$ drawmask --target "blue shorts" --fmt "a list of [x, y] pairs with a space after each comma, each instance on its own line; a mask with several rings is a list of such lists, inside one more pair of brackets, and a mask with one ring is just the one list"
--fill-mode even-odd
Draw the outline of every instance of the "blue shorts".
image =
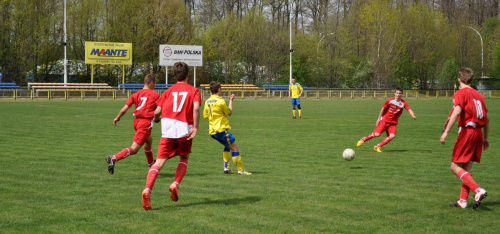
[[292, 106], [299, 105], [300, 105], [300, 99], [298, 98], [293, 98], [291, 99], [292, 105]]
[[214, 134], [216, 135], [211, 135], [212, 138], [216, 140], [222, 144], [227, 147], [229, 147], [229, 145], [235, 142], [235, 138], [234, 135], [231, 134], [229, 130], [227, 130], [225, 131], [220, 133]]

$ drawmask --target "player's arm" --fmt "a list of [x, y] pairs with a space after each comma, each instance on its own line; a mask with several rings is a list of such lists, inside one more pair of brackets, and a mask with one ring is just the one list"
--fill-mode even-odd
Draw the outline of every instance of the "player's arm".
[[288, 98], [292, 97], [291, 96], [292, 89], [290, 85], [289, 87]]
[[157, 107], [154, 113], [154, 117], [153, 121], [156, 123], [160, 122], [161, 118], [162, 107], [161, 106], [157, 106]]
[[414, 113], [411, 109], [408, 109], [408, 111], [413, 119], [416, 120], [416, 117]]
[[299, 88], [300, 86], [300, 92], [298, 97], [300, 98], [303, 93], [303, 89], [300, 85]]
[[382, 108], [379, 114], [376, 122], [376, 126], [378, 126], [379, 123], [381, 118], [385, 111], [385, 107], [382, 107]]
[[200, 102], [196, 101], [194, 102], [193, 103], [193, 127], [189, 133], [188, 136], [187, 140], [190, 140], [194, 138], [197, 134], [198, 129], [199, 125], [200, 115]]
[[229, 102], [228, 107], [230, 111], [228, 115], [229, 116], [231, 116], [233, 111], [233, 101], [235, 97], [234, 93], [233, 95], [232, 93], [229, 99]]
[[487, 150], [489, 147], [488, 135], [489, 133], [489, 118], [486, 122], [486, 123], [483, 128], [483, 150]]
[[449, 132], [457, 120], [462, 110], [462, 109], [459, 105], [455, 106], [453, 112], [450, 117], [450, 119], [447, 126], [442, 135], [440, 139], [441, 144], [445, 144], [445, 140]]
[[210, 115], [210, 112], [209, 107], [207, 103], [205, 103], [203, 113], [203, 117], [204, 119], [208, 119]]
[[113, 122], [116, 127], [118, 121], [120, 121], [121, 117], [126, 114], [127, 110], [131, 107], [127, 105], [125, 105], [119, 112], [117, 116], [115, 117]]

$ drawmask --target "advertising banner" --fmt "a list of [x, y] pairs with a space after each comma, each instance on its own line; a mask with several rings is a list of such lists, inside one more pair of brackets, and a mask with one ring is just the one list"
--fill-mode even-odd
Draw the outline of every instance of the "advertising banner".
[[104, 42], [97, 42], [85, 41], [85, 64], [103, 64], [126, 65], [132, 65], [132, 43], [126, 43]]
[[202, 66], [203, 62], [203, 53], [202, 46], [175, 45], [159, 45], [159, 51], [160, 59], [159, 64], [162, 66], [173, 66], [177, 62], [185, 62], [189, 66]]

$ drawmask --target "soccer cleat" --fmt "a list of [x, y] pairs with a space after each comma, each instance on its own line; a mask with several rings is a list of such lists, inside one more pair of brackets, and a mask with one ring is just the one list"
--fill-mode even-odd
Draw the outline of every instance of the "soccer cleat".
[[294, 119], [296, 119], [296, 116], [291, 117]]
[[145, 189], [142, 193], [142, 205], [145, 210], [151, 210], [152, 208], [150, 200], [151, 198], [151, 193]]
[[374, 150], [377, 152], [382, 153], [381, 147], [375, 146], [374, 145]]
[[169, 190], [171, 192], [171, 196], [170, 196], [173, 201], [176, 202], [178, 201], [179, 193], [179, 191], [178, 184], [176, 184], [175, 182], [170, 185]]
[[357, 147], [358, 147], [362, 146], [365, 141], [362, 139], [360, 139], [357, 143]]
[[229, 168], [224, 168], [224, 174], [232, 174], [233, 173], [231, 169]]
[[114, 163], [112, 159], [112, 156], [108, 155], [106, 158], [106, 162], [108, 163], [108, 171], [110, 174], [114, 174]]
[[252, 173], [245, 171], [238, 171], [238, 174], [243, 175], [252, 175]]
[[299, 119], [302, 119], [302, 116], [299, 116]]
[[153, 162], [149, 164], [148, 165], [149, 169], [150, 168], [155, 164], [156, 160], [153, 160]]
[[449, 204], [452, 207], [458, 207], [464, 209], [467, 207], [467, 201], [463, 201], [463, 202], [460, 200], [455, 201], [457, 202], [453, 202]]
[[487, 194], [486, 190], [485, 190], [481, 188], [480, 187], [480, 191], [475, 194], [475, 201], [473, 205], [473, 209], [475, 209], [480, 206], [480, 205], [482, 201], [487, 195]]

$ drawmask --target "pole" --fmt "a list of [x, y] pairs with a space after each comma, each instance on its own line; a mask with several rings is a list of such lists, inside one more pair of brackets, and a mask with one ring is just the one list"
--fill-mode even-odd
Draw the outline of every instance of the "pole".
[[166, 79], [165, 84], [168, 84], [168, 66], [165, 66], [165, 72], [166, 70], [165, 79]]
[[66, 85], [67, 81], [67, 34], [66, 13], [66, 0], [64, 0], [64, 43], [63, 41], [64, 49], [64, 60], [63, 65], [64, 63], [64, 82]]
[[293, 1], [291, 1], [292, 5], [291, 3], [290, 10], [290, 14], [289, 18], [290, 18], [289, 22], [290, 32], [290, 73], [289, 84], [293, 83], [292, 82], [292, 55], [293, 51], [292, 44], [292, 13]]
[[481, 44], [481, 63], [482, 61], [481, 68], [481, 78], [484, 77], [484, 61], [483, 44], [483, 40], [481, 34], [475, 29], [471, 27], [467, 27], [473, 30], [479, 35]]
[[122, 84], [125, 84], [125, 68], [123, 64], [122, 67]]
[[196, 66], [194, 66], [194, 87], [196, 87]]

